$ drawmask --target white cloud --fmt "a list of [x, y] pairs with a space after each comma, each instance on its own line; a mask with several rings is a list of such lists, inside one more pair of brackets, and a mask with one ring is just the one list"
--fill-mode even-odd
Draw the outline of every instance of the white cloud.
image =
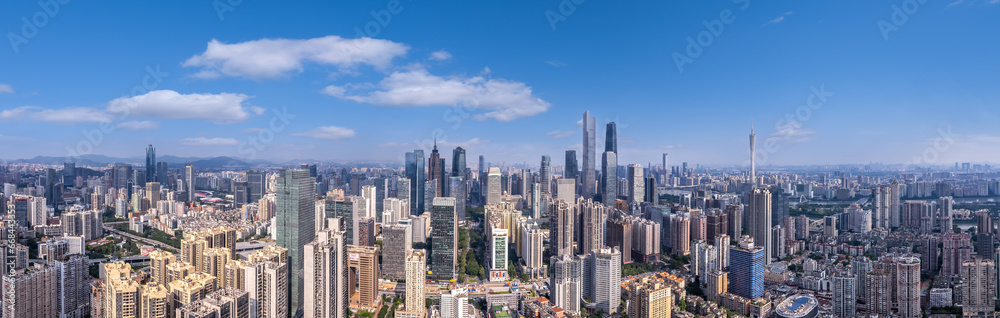
[[258, 79], [280, 78], [303, 71], [303, 64], [308, 62], [347, 69], [363, 64], [381, 68], [389, 67], [394, 58], [405, 55], [409, 48], [407, 45], [386, 40], [366, 38], [346, 39], [335, 35], [310, 39], [263, 39], [231, 44], [222, 43], [214, 39], [209, 42], [206, 51], [190, 58], [184, 62], [183, 66], [201, 68], [193, 77], [214, 78], [225, 76]]
[[225, 138], [217, 137], [213, 138], [199, 137], [195, 137], [193, 138], [184, 138], [179, 141], [180, 144], [186, 146], [235, 146], [239, 144], [238, 140], [230, 138]]
[[[965, 2], [965, 0], [958, 0], [953, 2], [952, 2], [947, 5], [946, 7], [951, 7], [957, 5], [958, 5]], [[998, 0], [996, 1], [1000, 1], [1000, 0]]]
[[204, 119], [223, 124], [243, 121], [254, 115], [260, 115], [265, 109], [258, 107], [245, 105], [245, 101], [252, 97], [242, 94], [223, 93], [219, 94], [182, 94], [169, 90], [156, 90], [139, 96], [117, 98], [109, 102], [105, 109], [82, 107], [73, 107], [57, 109], [50, 109], [34, 106], [26, 106], [0, 111], [0, 120], [32, 120], [56, 123], [105, 122], [116, 120], [143, 118], [168, 119]]
[[0, 94], [5, 93], [14, 94], [15, 92], [11, 85], [7, 84], [0, 84]]
[[444, 61], [452, 59], [452, 55], [448, 52], [444, 50], [440, 50], [432, 53], [429, 57], [430, 60], [440, 61]]
[[290, 135], [297, 136], [308, 137], [317, 139], [332, 140], [338, 140], [350, 138], [355, 136], [356, 132], [352, 129], [342, 127], [330, 126], [324, 126], [322, 127], [318, 127], [309, 131], [298, 133], [293, 133]]
[[794, 14], [794, 12], [790, 11], [788, 11], [762, 25], [762, 27], [771, 24], [777, 24], [783, 22], [787, 16]]
[[544, 61], [551, 66], [556, 67], [564, 67], [568, 65], [568, 64], [562, 61], [556, 60], [555, 60]]
[[576, 132], [571, 130], [564, 131], [556, 130], [557, 131], [552, 131], [547, 133], [546, 135], [547, 135], [554, 139], [561, 139], [568, 138], [574, 135], [575, 135]]
[[266, 131], [265, 129], [261, 128], [249, 128], [241, 130], [241, 132], [251, 134], [262, 133]]
[[229, 123], [240, 122], [247, 119], [253, 115], [258, 115], [263, 112], [262, 108], [244, 105], [245, 101], [252, 97], [242, 94], [225, 93], [217, 94], [182, 94], [169, 90], [157, 90], [139, 96], [118, 98], [109, 102], [107, 110], [122, 117], [137, 118], [182, 119], [203, 119], [212, 120], [219, 123]]
[[[523, 83], [496, 78], [486, 78], [482, 76], [468, 77], [457, 76], [445, 78], [429, 74], [425, 68], [401, 72], [395, 72], [376, 85], [377, 89], [370, 92], [350, 85], [326, 87], [323, 92], [329, 96], [382, 106], [396, 106], [400, 107], [417, 106], [460, 106], [487, 111], [472, 117], [477, 120], [492, 119], [503, 122], [536, 115], [548, 110], [551, 104], [532, 94], [532, 89]], [[352, 96], [348, 91], [360, 91]]]
[[125, 122], [119, 123], [115, 127], [131, 131], [137, 131], [154, 130], [159, 128], [159, 123], [152, 121], [129, 121]]
[[457, 147], [470, 148], [476, 146], [486, 144], [491, 142], [488, 140], [481, 139], [477, 137], [478, 138], [472, 138], [466, 141], [452, 142], [445, 140], [438, 140], [437, 145], [444, 148], [452, 148]]
[[815, 131], [801, 127], [801, 123], [793, 121], [777, 128], [780, 129], [771, 134], [770, 137], [783, 141], [792, 142], [806, 142], [816, 139], [811, 135], [815, 135]]

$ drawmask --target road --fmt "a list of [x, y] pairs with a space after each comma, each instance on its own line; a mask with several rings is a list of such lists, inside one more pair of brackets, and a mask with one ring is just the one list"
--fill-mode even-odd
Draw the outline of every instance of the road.
[[107, 231], [130, 238], [136, 240], [141, 241], [148, 244], [161, 249], [177, 253], [179, 250], [167, 244], [161, 242], [146, 238], [141, 237], [125, 232], [120, 231], [112, 227], [108, 224], [104, 224], [103, 228]]

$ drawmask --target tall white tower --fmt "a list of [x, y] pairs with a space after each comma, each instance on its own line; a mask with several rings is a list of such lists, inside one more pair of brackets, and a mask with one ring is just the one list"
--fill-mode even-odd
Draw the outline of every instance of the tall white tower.
[[749, 136], [750, 146], [750, 181], [753, 186], [756, 186], [755, 167], [755, 135], [751, 124], [751, 132]]

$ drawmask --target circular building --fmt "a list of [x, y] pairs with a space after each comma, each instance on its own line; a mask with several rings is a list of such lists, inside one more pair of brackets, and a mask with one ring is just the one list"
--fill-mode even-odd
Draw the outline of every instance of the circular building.
[[813, 318], [817, 316], [819, 302], [812, 294], [797, 294], [787, 298], [778, 304], [775, 308], [775, 313], [778, 317], [789, 318]]

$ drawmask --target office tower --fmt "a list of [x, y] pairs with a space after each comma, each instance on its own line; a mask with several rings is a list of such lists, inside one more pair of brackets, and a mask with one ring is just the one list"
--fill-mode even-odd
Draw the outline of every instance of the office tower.
[[592, 198], [595, 193], [595, 158], [595, 137], [595, 119], [589, 115], [589, 111], [583, 112], [582, 127], [582, 149], [581, 186], [582, 196], [588, 199]]
[[160, 183], [162, 187], [167, 188], [171, 188], [168, 182], [169, 175], [168, 174], [168, 163], [164, 162], [156, 162], [156, 181]]
[[862, 301], [868, 302], [867, 291], [865, 285], [867, 280], [867, 276], [873, 269], [873, 262], [866, 257], [861, 257], [852, 261], [850, 265], [851, 271], [855, 278], [855, 284], [854, 282], [856, 299]]
[[790, 204], [789, 195], [780, 185], [771, 186], [770, 190], [772, 195], [772, 226], [780, 224], [789, 214], [790, 209], [789, 204]]
[[425, 173], [424, 166], [424, 154], [422, 149], [417, 149], [412, 152], [405, 153], [406, 163], [405, 172], [407, 177], [410, 181], [410, 193], [409, 198], [411, 198], [411, 213], [418, 215], [424, 212], [424, 204], [423, 200], [424, 196]]
[[629, 283], [629, 294], [628, 317], [643, 318], [670, 318], [672, 310], [671, 305], [673, 299], [671, 290], [666, 284], [647, 278], [645, 279], [637, 279]]
[[412, 248], [412, 224], [404, 223], [406, 224], [395, 224], [383, 225], [382, 230], [383, 241], [382, 260], [382, 274], [384, 278], [399, 280], [406, 280], [405, 263], [408, 253]]
[[494, 168], [489, 168], [487, 176], [487, 188], [486, 205], [500, 203], [502, 198], [501, 185], [501, 174], [499, 168], [493, 167]]
[[604, 205], [598, 202], [588, 199], [581, 198], [577, 203], [578, 214], [582, 214], [582, 222], [579, 222], [582, 228], [582, 240], [578, 242], [579, 250], [579, 254], [588, 254], [592, 251], [604, 247], [604, 221], [607, 217], [608, 213], [608, 208]]
[[560, 307], [568, 312], [575, 313], [580, 313], [580, 308], [581, 298], [583, 295], [582, 285], [584, 272], [582, 259], [566, 255], [561, 256], [551, 256], [550, 266], [552, 267], [552, 274], [550, 278], [550, 297], [553, 305]]
[[715, 237], [715, 246], [718, 253], [717, 260], [718, 258], [718, 264], [717, 268], [721, 270], [725, 270], [729, 267], [730, 251], [730, 237], [725, 234], [720, 234]]
[[406, 287], [404, 307], [396, 310], [396, 317], [403, 318], [420, 318], [424, 317], [425, 309], [425, 291], [426, 269], [426, 258], [424, 250], [410, 250], [405, 259], [405, 273]]
[[467, 167], [466, 160], [466, 151], [461, 147], [456, 147], [453, 151], [452, 166], [451, 177], [462, 177], [464, 178]]
[[[105, 318], [119, 318], [138, 317], [140, 313], [140, 303], [141, 285], [136, 281], [131, 279], [132, 271], [131, 266], [121, 261], [101, 264], [104, 268], [105, 277], [104, 284], [104, 293], [101, 297]], [[9, 317], [5, 313], [4, 317]], [[17, 297], [21, 299], [27, 298]]]
[[867, 274], [865, 281], [865, 286], [869, 314], [875, 315], [886, 316], [890, 314], [891, 306], [893, 302], [891, 299], [891, 285], [896, 283], [890, 278], [890, 274], [887, 270], [877, 269]]
[[[160, 184], [157, 182], [152, 182], [146, 182], [146, 198], [149, 202], [150, 206], [154, 208], [156, 207], [160, 197]], [[165, 213], [162, 211], [158, 211], [161, 214]]]
[[[51, 263], [56, 273], [56, 289], [42, 290], [42, 292], [53, 293], [59, 292], [55, 295], [58, 308], [58, 317], [83, 317], [87, 311], [89, 303], [89, 283], [90, 279], [89, 270], [89, 258], [81, 254], [75, 254], [61, 261], [56, 261]], [[27, 300], [24, 298], [17, 298], [21, 300]], [[39, 301], [45, 298], [38, 298]]]
[[602, 163], [601, 190], [602, 202], [606, 205], [613, 206], [618, 193], [617, 184], [617, 156], [615, 152], [607, 151], [602, 154]]
[[607, 152], [613, 152], [617, 154], [617, 139], [616, 124], [613, 122], [609, 122], [606, 127], [605, 150]]
[[560, 200], [555, 200], [550, 205], [549, 211], [550, 223], [550, 245], [549, 249], [553, 256], [573, 256], [574, 221], [575, 217], [574, 208], [564, 201]]
[[374, 312], [378, 306], [380, 299], [378, 292], [378, 285], [379, 269], [378, 258], [380, 250], [375, 246], [367, 246], [347, 245], [347, 250], [348, 258], [347, 262], [348, 278], [347, 290], [348, 290], [349, 307], [353, 308], [364, 309]]
[[375, 212], [377, 199], [376, 196], [376, 191], [374, 186], [365, 185], [361, 187], [361, 194], [360, 198], [363, 202], [363, 204], [359, 206], [361, 208], [360, 215], [361, 218], [375, 218], [376, 214]]
[[971, 258], [971, 253], [972, 249], [971, 242], [971, 235], [967, 233], [952, 233], [941, 236], [942, 248], [942, 256], [941, 271], [939, 275], [943, 277], [951, 277], [960, 275], [961, 267], [963, 262]]
[[157, 181], [157, 177], [156, 173], [157, 171], [155, 150], [153, 145], [149, 144], [146, 150], [145, 176], [145, 182], [150, 182]]
[[751, 126], [751, 132], [749, 136], [750, 156], [750, 171], [749, 180], [748, 180], [752, 187], [756, 187], [757, 183], [755, 169], [755, 148], [756, 136]]
[[706, 236], [707, 240], [711, 240], [720, 235], [725, 235], [729, 234], [728, 215], [717, 209], [709, 209], [706, 214]]
[[540, 165], [539, 176], [539, 182], [541, 186], [540, 192], [543, 194], [551, 194], [551, 187], [550, 183], [551, 175], [551, 161], [549, 156], [542, 156]]
[[[407, 200], [408, 204], [410, 204], [410, 199], [411, 179], [403, 177], [398, 177], [396, 183], [396, 198], [403, 200]], [[411, 213], [415, 213], [409, 205], [407, 210], [412, 211]]]
[[621, 276], [622, 255], [621, 251], [616, 248], [603, 247], [599, 249], [592, 251], [589, 257], [593, 265], [593, 300], [596, 304], [596, 308], [610, 314], [617, 312], [621, 298]]
[[508, 246], [510, 242], [509, 230], [502, 228], [491, 228], [488, 239], [486, 265], [489, 275], [489, 280], [493, 282], [509, 280], [508, 273]]
[[576, 195], [575, 191], [576, 187], [575, 179], [557, 179], [557, 194], [556, 198], [564, 201], [568, 203], [575, 202]]
[[296, 314], [302, 309], [303, 301], [303, 256], [301, 247], [313, 240], [315, 233], [315, 179], [309, 176], [309, 171], [284, 169], [279, 171], [277, 182], [276, 219], [277, 245], [289, 250], [289, 267], [289, 312]]
[[743, 226], [742, 222], [743, 218], [743, 205], [739, 204], [730, 204], [725, 206], [725, 213], [728, 218], [728, 226], [727, 233], [733, 237], [738, 237], [744, 234], [743, 231]]
[[195, 194], [195, 175], [194, 168], [193, 164], [189, 164], [185, 166], [185, 190], [187, 194], [187, 202], [191, 203], [195, 202], [196, 195]]
[[572, 179], [577, 180], [576, 183], [579, 183], [579, 175], [578, 177], [579, 169], [577, 159], [576, 150], [566, 150], [565, 155], [565, 161], [564, 172], [563, 177], [567, 179]]
[[357, 241], [355, 245], [368, 246], [375, 246], [376, 234], [376, 222], [374, 218], [366, 217], [358, 220], [357, 229]]
[[642, 165], [636, 164], [630, 164], [628, 167], [628, 202], [646, 202], [646, 184], [643, 178], [643, 172]]
[[718, 257], [719, 253], [715, 247], [703, 241], [695, 244], [691, 267], [691, 273], [696, 277], [704, 284], [708, 279], [708, 273], [714, 270], [721, 269], [718, 265]]
[[304, 296], [304, 318], [324, 318], [343, 317], [347, 314], [348, 289], [347, 280], [348, 276], [347, 265], [348, 258], [344, 238], [344, 231], [339, 218], [329, 218], [325, 229], [318, 232], [315, 240], [303, 246], [304, 256]]
[[473, 315], [469, 312], [468, 295], [463, 289], [454, 289], [450, 291], [443, 291], [440, 297], [441, 301], [441, 318], [468, 318]]
[[433, 181], [436, 191], [435, 189], [434, 197], [444, 196], [445, 178], [445, 172], [444, 161], [437, 149], [436, 139], [427, 163], [428, 169], [428, 181]]
[[248, 190], [248, 202], [255, 202], [260, 201], [266, 191], [264, 187], [265, 181], [265, 174], [259, 170], [247, 170], [246, 174]]
[[706, 295], [708, 300], [719, 303], [720, 301], [720, 295], [728, 293], [729, 289], [728, 288], [729, 280], [727, 271], [715, 270], [708, 273], [708, 279], [706, 283], [707, 287]]
[[466, 192], [466, 183], [463, 176], [453, 176], [448, 178], [450, 186], [449, 187], [449, 196], [456, 198], [456, 209], [459, 222], [465, 221], [467, 209], [466, 208], [467, 197]]
[[773, 247], [771, 225], [771, 192], [764, 188], [756, 188], [749, 194], [748, 213], [750, 222], [747, 226], [750, 235], [763, 251], [765, 264], [770, 264], [773, 253]]
[[896, 264], [896, 275], [898, 311], [901, 318], [918, 318], [922, 316], [920, 308], [920, 297], [921, 293], [920, 276], [920, 260], [915, 257], [908, 256], [899, 258]]
[[654, 205], [659, 204], [658, 199], [656, 193], [656, 188], [657, 184], [656, 179], [651, 173], [645, 180], [644, 191], [645, 191], [644, 195], [645, 199], [643, 202], [654, 203]]
[[383, 220], [383, 214], [385, 209], [384, 204], [385, 200], [387, 197], [387, 192], [389, 189], [389, 180], [385, 178], [376, 178], [374, 181], [374, 218], [379, 221]]
[[824, 228], [823, 226], [824, 232], [824, 237], [835, 237], [838, 235], [837, 226], [837, 217], [833, 216], [828, 216], [823, 219]]
[[233, 181], [233, 187], [234, 203], [237, 207], [241, 207], [245, 205], [249, 202], [248, 182], [242, 181]]
[[358, 229], [358, 223], [361, 218], [358, 214], [360, 213], [358, 205], [362, 203], [359, 197], [327, 196], [325, 203], [325, 218], [340, 218], [343, 225], [342, 231], [345, 231], [345, 244], [359, 244], [356, 240]]
[[995, 311], [995, 304], [997, 292], [997, 274], [994, 260], [977, 257], [972, 259], [964, 261], [961, 266], [961, 275], [963, 283], [961, 288], [962, 294], [962, 303], [963, 317], [992, 317]]
[[457, 218], [455, 209], [456, 203], [454, 198], [448, 197], [434, 198], [431, 213], [432, 240], [431, 271], [430, 278], [441, 281], [448, 281], [456, 278], [457, 231]]
[[755, 246], [753, 238], [749, 236], [741, 237], [738, 245], [730, 247], [729, 286], [732, 293], [750, 299], [755, 299], [763, 294], [764, 290], [763, 285], [763, 275], [765, 263], [764, 258], [764, 251], [760, 246]]
[[837, 317], [853, 317], [857, 314], [856, 307], [857, 300], [856, 297], [856, 277], [850, 273], [838, 273], [833, 276], [833, 314]]

